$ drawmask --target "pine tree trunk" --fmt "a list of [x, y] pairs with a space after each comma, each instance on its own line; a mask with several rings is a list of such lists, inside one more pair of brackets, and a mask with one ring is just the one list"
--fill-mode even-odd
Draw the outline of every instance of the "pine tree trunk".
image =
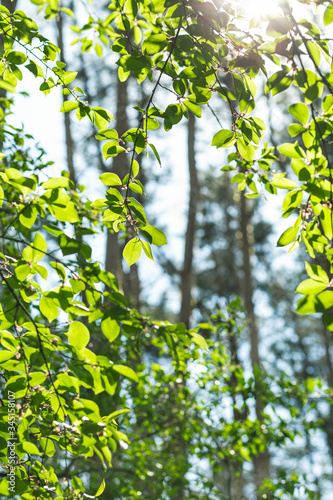
[[[253, 237], [250, 232], [250, 213], [246, 197], [242, 191], [240, 203], [240, 228], [242, 233], [243, 273], [243, 291], [247, 325], [250, 339], [250, 353], [252, 368], [253, 370], [261, 365], [259, 353], [259, 337], [257, 324], [254, 310], [253, 297], [253, 284], [252, 269], [250, 257], [254, 241], [250, 241]], [[264, 479], [270, 477], [270, 459], [268, 450], [265, 451], [254, 456], [253, 455], [254, 475], [254, 479], [256, 490], [262, 485]], [[255, 406], [256, 416], [259, 422], [263, 422], [263, 406], [260, 397], [260, 388], [256, 384], [256, 388]], [[258, 495], [258, 499], [262, 497]]]
[[[118, 238], [118, 233], [108, 232], [107, 236], [106, 253], [105, 269], [115, 275], [118, 281], [121, 292], [123, 290], [127, 296], [128, 290], [124, 291], [124, 284], [122, 264], [122, 253]], [[128, 86], [127, 81], [123, 82], [117, 81], [117, 102], [116, 125], [119, 136], [120, 136], [128, 130], [127, 105], [128, 107]], [[113, 171], [122, 179], [128, 172], [128, 167], [127, 156], [123, 153], [115, 157], [113, 161]], [[129, 288], [126, 285], [125, 288]]]
[[[330, 333], [324, 325], [323, 327], [323, 333], [325, 352], [325, 357], [328, 373], [327, 379], [330, 387], [333, 388], [333, 367], [332, 358], [330, 353], [332, 344], [331, 337], [331, 331]], [[333, 461], [333, 406], [329, 404], [329, 410], [328, 415], [324, 417], [324, 428], [326, 435], [327, 441], [332, 463]]]
[[195, 116], [189, 111], [188, 130], [188, 161], [190, 186], [187, 223], [185, 242], [184, 259], [183, 269], [181, 275], [181, 307], [179, 319], [189, 328], [190, 319], [192, 308], [191, 302], [192, 302], [193, 268], [193, 251], [195, 238], [196, 222], [196, 217], [199, 192], [199, 184], [197, 174], [195, 156]]
[[[196, 167], [195, 154], [195, 116], [190, 112], [188, 112], [189, 116], [188, 123], [188, 157], [189, 179], [190, 188], [189, 193], [187, 227], [186, 231], [185, 240], [183, 269], [181, 273], [181, 282], [180, 286], [181, 298], [181, 307], [179, 315], [179, 321], [185, 323], [186, 327], [189, 328], [192, 305], [193, 263], [193, 251], [195, 238], [196, 222], [197, 205], [199, 190], [199, 186]], [[187, 449], [188, 443], [180, 437], [178, 446], [181, 456], [177, 459], [184, 464], [188, 463]], [[186, 482], [185, 478], [179, 478], [180, 485], [175, 500], [183, 500], [186, 496], [186, 491], [185, 486]], [[183, 381], [178, 387], [184, 387], [186, 383], [184, 376]]]
[[[76, 187], [77, 181], [75, 172], [74, 161], [74, 143], [71, 130], [71, 125], [69, 113], [64, 113], [65, 137], [66, 149], [66, 153], [68, 169], [70, 175], [70, 179]], [[66, 64], [65, 50], [65, 46], [63, 36], [63, 16], [61, 11], [59, 10], [57, 17], [58, 40], [58, 44], [60, 51], [60, 60]], [[64, 103], [68, 101], [68, 95], [62, 94], [63, 102]]]
[[[240, 462], [236, 467], [236, 471], [239, 475], [236, 477], [235, 473], [231, 473], [230, 481], [237, 500], [241, 500], [244, 498], [243, 495], [244, 482], [242, 465]], [[232, 332], [230, 328], [230, 333], [228, 337], [230, 353], [230, 357], [233, 365], [237, 366], [241, 365], [238, 355], [237, 337]], [[244, 421], [247, 416], [246, 411], [240, 411], [234, 407], [233, 411], [233, 418], [234, 422], [240, 422]], [[237, 387], [238, 383], [237, 377], [233, 371], [230, 378], [230, 386], [234, 389]], [[237, 402], [234, 391], [232, 395], [233, 401], [233, 405], [235, 406]]]

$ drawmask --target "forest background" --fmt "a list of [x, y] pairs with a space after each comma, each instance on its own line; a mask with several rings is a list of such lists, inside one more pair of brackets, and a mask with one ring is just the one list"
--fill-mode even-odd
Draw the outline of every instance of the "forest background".
[[[333, 90], [331, 43], [332, 3], [323, 1], [283, 2], [265, 12], [263, 3], [251, 4], [263, 14], [254, 18], [242, 2], [160, 1], [71, 2], [3, 0], [1, 8], [2, 212], [1, 412], [2, 495], [25, 499], [44, 498], [180, 499], [331, 498], [332, 487], [333, 434], [331, 389], [333, 385], [331, 292], [332, 190], [331, 183]], [[14, 468], [8, 448], [11, 437], [17, 437]]]

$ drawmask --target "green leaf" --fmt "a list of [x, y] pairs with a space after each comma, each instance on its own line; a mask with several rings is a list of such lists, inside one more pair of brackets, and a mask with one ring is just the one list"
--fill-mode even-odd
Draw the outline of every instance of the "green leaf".
[[333, 22], [333, 4], [331, 3], [329, 3], [324, 13], [323, 20], [325, 27]]
[[320, 220], [325, 236], [330, 240], [331, 240], [333, 235], [332, 220], [332, 210], [326, 206], [323, 206], [320, 213]]
[[109, 159], [108, 158], [117, 156], [120, 153], [126, 151], [126, 149], [120, 146], [119, 146], [117, 141], [112, 141], [105, 144], [104, 145], [102, 149], [103, 155], [105, 160]]
[[166, 34], [154, 34], [152, 35], [147, 37], [144, 41], [142, 45], [142, 50], [144, 54], [155, 54], [159, 52], [165, 48], [168, 43], [167, 39]]
[[64, 12], [71, 17], [74, 18], [74, 14], [72, 10], [68, 8], [64, 7], [62, 7], [61, 10], [62, 11]]
[[113, 119], [113, 115], [107, 110], [101, 107], [93, 107], [92, 109], [94, 113], [95, 119], [95, 124], [98, 129], [103, 130], [107, 127], [109, 122]]
[[44, 455], [50, 457], [54, 456], [56, 450], [54, 444], [52, 440], [48, 438], [41, 438], [39, 442]]
[[15, 65], [20, 65], [25, 63], [27, 59], [27, 57], [24, 53], [17, 51], [11, 51], [8, 55], [7, 53], [6, 60], [10, 63], [11, 63]]
[[299, 121], [304, 125], [306, 125], [308, 121], [309, 117], [309, 110], [307, 106], [305, 104], [301, 103], [296, 103], [298, 104], [294, 104], [289, 107], [289, 112]]
[[126, 408], [122, 408], [124, 409], [117, 410], [108, 415], [107, 420], [115, 419], [120, 416], [124, 414], [126, 414], [132, 411]]
[[69, 189], [74, 188], [74, 184], [69, 178], [65, 177], [55, 177], [57, 178], [52, 178], [42, 184], [41, 187], [46, 190], [50, 189], [65, 188]]
[[65, 269], [63, 265], [57, 262], [50, 262], [50, 264], [56, 271], [62, 281], [65, 282], [66, 280], [66, 273]]
[[192, 342], [193, 342], [200, 347], [201, 347], [207, 351], [208, 349], [208, 347], [205, 339], [199, 334], [190, 332], [190, 333], [192, 337]]
[[303, 297], [297, 302], [296, 307], [296, 312], [298, 312], [298, 314], [312, 314], [318, 312], [322, 312], [322, 306], [318, 299], [315, 295], [305, 295], [307, 296]]
[[38, 262], [43, 256], [44, 258], [45, 253], [47, 250], [47, 244], [45, 240], [41, 234], [40, 233], [36, 233], [32, 246], [29, 246], [24, 249], [22, 254], [23, 258], [27, 261], [30, 261], [34, 263]]
[[149, 243], [143, 240], [141, 240], [141, 244], [144, 251], [146, 255], [149, 259], [154, 260], [152, 253], [151, 248]]
[[58, 308], [52, 299], [51, 299], [44, 295], [44, 296], [41, 297], [40, 302], [40, 310], [43, 315], [47, 318], [50, 323], [58, 317], [59, 312]]
[[298, 124], [292, 124], [288, 126], [289, 135], [290, 134], [293, 138], [301, 133], [305, 132], [307, 130], [302, 126], [304, 125]]
[[161, 246], [168, 243], [167, 242], [165, 235], [165, 234], [155, 227], [150, 225], [148, 225], [143, 227], [140, 230], [144, 236], [148, 239], [149, 243], [151, 243], [157, 246]]
[[[72, 82], [76, 77], [78, 73], [74, 71], [69, 71], [71, 72], [65, 72], [63, 75], [59, 76], [59, 83], [63, 84], [61, 85], [66, 85]], [[75, 109], [74, 107], [73, 109]]]
[[111, 344], [119, 335], [120, 333], [120, 327], [118, 322], [108, 317], [109, 318], [107, 318], [101, 322], [101, 329], [106, 338], [108, 339]]
[[29, 70], [35, 77], [35, 78], [40, 77], [44, 78], [44, 74], [43, 70], [40, 66], [35, 63], [35, 61], [30, 60], [29, 64], [25, 65], [25, 68]]
[[153, 144], [150, 143], [148, 144], [150, 148], [151, 148], [153, 152], [155, 157], [160, 165], [161, 167], [161, 162], [160, 157], [156, 148]]
[[266, 29], [266, 34], [273, 37], [279, 36], [279, 35], [288, 33], [289, 30], [293, 27], [293, 23], [284, 17], [276, 17], [270, 21]]
[[88, 328], [84, 324], [80, 322], [75, 321], [70, 324], [69, 328], [68, 335], [69, 344], [76, 348], [76, 349], [80, 351], [86, 347], [89, 342], [90, 338], [90, 334]]
[[130, 189], [134, 192], [139, 193], [137, 194], [142, 194], [143, 192], [143, 188], [142, 190], [141, 186], [134, 182], [128, 184], [129, 189]]
[[123, 256], [128, 265], [129, 266], [130, 266], [137, 262], [140, 258], [142, 249], [139, 238], [135, 238], [131, 239], [126, 245], [123, 252]]
[[298, 208], [302, 201], [303, 197], [303, 190], [301, 189], [297, 189], [291, 191], [285, 196], [282, 207], [282, 211], [284, 212], [288, 211], [289, 214], [293, 209]]
[[31, 455], [39, 455], [40, 452], [37, 446], [34, 444], [26, 441], [26, 442], [21, 443], [23, 450], [27, 453]]
[[95, 495], [95, 497], [101, 496], [100, 495], [104, 492], [106, 484], [104, 478]]
[[272, 185], [278, 188], [282, 189], [286, 189], [291, 190], [299, 187], [295, 182], [285, 177], [279, 176], [280, 177], [273, 178], [271, 182]]
[[294, 143], [285, 143], [278, 147], [279, 152], [284, 155], [288, 157], [295, 158], [306, 158], [306, 155], [304, 151], [298, 144], [298, 142]]
[[134, 370], [129, 367], [122, 365], [111, 365], [111, 368], [115, 371], [121, 374], [127, 378], [128, 378], [137, 382], [139, 381], [137, 374], [134, 371]]
[[333, 305], [333, 291], [327, 290], [325, 291], [324, 291], [317, 296], [318, 302], [319, 300], [322, 305], [324, 311], [325, 310], [330, 309]]
[[34, 206], [29, 205], [25, 207], [24, 211], [20, 214], [19, 219], [21, 224], [29, 229], [30, 229], [35, 222], [38, 214], [37, 208]]
[[329, 284], [329, 279], [327, 273], [318, 265], [314, 265], [307, 262], [305, 262], [305, 265], [306, 271], [309, 277], [313, 280], [324, 283], [327, 285]]
[[255, 154], [255, 147], [251, 144], [246, 144], [243, 138], [242, 137], [237, 139], [237, 148], [239, 153], [244, 160], [249, 161], [253, 161]]
[[31, 267], [29, 265], [23, 264], [25, 265], [20, 265], [15, 268], [15, 274], [16, 278], [20, 281], [25, 281], [26, 279], [30, 279], [34, 274], [32, 271]]
[[212, 142], [212, 146], [216, 146], [216, 148], [227, 147], [233, 145], [236, 141], [234, 133], [228, 130], [223, 129], [216, 133], [213, 138]]
[[308, 49], [312, 59], [317, 66], [319, 66], [320, 62], [321, 54], [317, 44], [311, 40], [307, 40], [306, 43]]
[[104, 185], [111, 186], [117, 185], [121, 186], [122, 184], [122, 182], [118, 175], [115, 175], [117, 174], [107, 172], [100, 175], [99, 178]]
[[79, 105], [78, 104], [76, 101], [67, 101], [63, 103], [60, 109], [60, 112], [69, 112], [78, 108]]
[[290, 227], [290, 228], [283, 232], [278, 241], [277, 244], [278, 247], [285, 246], [291, 243], [296, 237], [298, 233], [299, 229], [294, 227]]
[[68, 202], [64, 204], [49, 202], [48, 207], [50, 211], [58, 221], [64, 222], [68, 222], [72, 223], [79, 222], [80, 218], [79, 217], [76, 209], [76, 205], [72, 202]]
[[131, 174], [132, 172], [132, 177], [136, 177], [138, 175], [139, 171], [139, 165], [138, 161], [133, 159], [131, 162], [131, 170], [132, 168]]
[[299, 284], [296, 290], [296, 293], [300, 293], [304, 295], [315, 295], [323, 291], [327, 288], [327, 283], [323, 283], [316, 280], [310, 279], [306, 279]]
[[102, 129], [95, 135], [96, 139], [101, 140], [114, 140], [118, 141], [118, 133], [116, 130], [112, 129]]
[[0, 88], [4, 89], [5, 90], [10, 92], [15, 93], [17, 92], [15, 86], [4, 80], [0, 79]]
[[195, 104], [190, 101], [187, 100], [182, 103], [191, 111], [189, 112], [191, 112], [196, 116], [200, 118], [202, 116], [202, 112], [201, 107], [196, 104]]

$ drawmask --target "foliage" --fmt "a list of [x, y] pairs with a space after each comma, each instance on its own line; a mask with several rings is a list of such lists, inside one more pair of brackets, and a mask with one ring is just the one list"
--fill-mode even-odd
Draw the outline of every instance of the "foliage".
[[[108, 5], [110, 13], [104, 20], [91, 13], [84, 23], [71, 26], [84, 53], [94, 50], [99, 58], [110, 48], [118, 56], [118, 77], [123, 82], [132, 74], [140, 85], [146, 80], [151, 83], [150, 93], [137, 125], [121, 134], [109, 126], [114, 117], [108, 109], [89, 106], [82, 89], [75, 86], [76, 72], [68, 71], [59, 58], [59, 49], [40, 32], [35, 21], [19, 10], [13, 13], [0, 5], [0, 27], [3, 46], [0, 66], [1, 110], [1, 268], [2, 292], [0, 361], [3, 383], [1, 414], [1, 452], [4, 471], [15, 471], [14, 490], [6, 477], [0, 483], [1, 495], [17, 495], [24, 499], [81, 498], [86, 490], [97, 496], [103, 494], [105, 483], [96, 486], [85, 480], [79, 457], [111, 467], [112, 453], [119, 453], [134, 439], [127, 456], [139, 456], [140, 432], [154, 435], [165, 425], [170, 413], [165, 408], [164, 421], [151, 408], [169, 404], [176, 422], [168, 422], [170, 441], [155, 453], [169, 454], [171, 448], [187, 446], [202, 460], [207, 458], [216, 474], [223, 462], [236, 471], [239, 464], [269, 447], [278, 447], [296, 434], [277, 413], [280, 404], [292, 418], [300, 416], [296, 405], [304, 406], [320, 381], [307, 379], [303, 386], [293, 387], [289, 380], [280, 379], [277, 392], [258, 370], [248, 379], [241, 367], [232, 364], [226, 344], [237, 326], [236, 304], [230, 306], [227, 314], [219, 311], [209, 324], [187, 331], [184, 325], [152, 320], [132, 308], [119, 289], [116, 278], [91, 259], [91, 247], [83, 238], [103, 231], [119, 232], [127, 241], [123, 255], [129, 266], [136, 264], [142, 253], [153, 260], [151, 245], [160, 246], [167, 242], [163, 232], [148, 223], [144, 210], [133, 194], [144, 194], [144, 187], [138, 179], [140, 155], [150, 150], [160, 165], [162, 159], [149, 137], [162, 123], [166, 132], [192, 113], [199, 118], [215, 94], [229, 107], [231, 127], [218, 129], [212, 139], [212, 146], [231, 149], [224, 171], [237, 171], [231, 181], [250, 198], [259, 197], [259, 188], [275, 195], [280, 188], [287, 191], [282, 208], [284, 218], [300, 212], [292, 226], [284, 231], [276, 244], [295, 250], [302, 240], [313, 263], [305, 263], [308, 279], [300, 283], [296, 291], [304, 295], [296, 305], [300, 314], [321, 313], [328, 329], [333, 330], [331, 265], [332, 259], [332, 190], [331, 151], [333, 96], [330, 47], [324, 31], [308, 20], [296, 20], [289, 2], [282, 3], [280, 16], [268, 21], [265, 33], [254, 21], [241, 28], [235, 6], [218, 2], [163, 0], [116, 0]], [[59, 178], [48, 178], [43, 151], [31, 151], [31, 138], [10, 124], [12, 97], [27, 71], [42, 79], [39, 89], [46, 95], [59, 86], [68, 98], [59, 110], [64, 113], [75, 112], [78, 120], [87, 119], [96, 127], [96, 140], [101, 141], [104, 159], [130, 154], [130, 170], [123, 179], [111, 172], [101, 174], [100, 181], [108, 187], [105, 197], [94, 201], [84, 198], [82, 187], [74, 185], [65, 171]], [[266, 126], [262, 119], [254, 115], [256, 91], [254, 79], [260, 73], [273, 97], [294, 85], [300, 100], [288, 109], [297, 122], [289, 126], [291, 141], [278, 146], [278, 152], [262, 142]], [[153, 381], [140, 355], [140, 346], [148, 341], [150, 347], [174, 358], [171, 374], [153, 366]], [[263, 487], [265, 497], [277, 498], [285, 492], [292, 495], [300, 480], [297, 476], [287, 480], [278, 478], [276, 485], [267, 479]], [[31, 0], [51, 23], [61, 12], [73, 18], [73, 12], [56, 0]], [[266, 413], [264, 424], [250, 417], [251, 405], [260, 381], [260, 398], [276, 410], [276, 420]], [[232, 426], [217, 413], [222, 395], [231, 398], [235, 415], [243, 412], [246, 418]], [[138, 468], [135, 484], [123, 485], [122, 497], [139, 498], [142, 489], [150, 487]], [[272, 170], [278, 155], [290, 158], [295, 180], [288, 178], [284, 172]], [[198, 479], [197, 491], [214, 498], [221, 494], [216, 484]], [[322, 8], [324, 27], [333, 23], [332, 4], [319, 0], [310, 4]], [[154, 105], [155, 93], [166, 87], [173, 100], [162, 110]], [[158, 495], [178, 492], [170, 473]], [[205, 398], [205, 390], [217, 395], [208, 408], [198, 402], [196, 390]], [[191, 373], [188, 363], [201, 357], [206, 370]], [[17, 462], [13, 467], [6, 443], [13, 438]], [[168, 392], [173, 383], [181, 388], [163, 400], [161, 386]], [[185, 462], [178, 475], [183, 488], [189, 464]], [[117, 426], [118, 417], [131, 433], [130, 438]], [[281, 390], [291, 393], [297, 403], [285, 399]], [[179, 430], [179, 418], [185, 423]]]

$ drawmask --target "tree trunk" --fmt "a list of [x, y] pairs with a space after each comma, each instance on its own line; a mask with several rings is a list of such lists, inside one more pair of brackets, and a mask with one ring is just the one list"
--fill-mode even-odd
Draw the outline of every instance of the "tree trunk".
[[[193, 267], [193, 251], [194, 245], [196, 224], [197, 202], [199, 191], [199, 185], [197, 175], [195, 156], [195, 117], [189, 110], [188, 129], [188, 153], [189, 183], [190, 185], [189, 196], [187, 226], [185, 240], [183, 269], [181, 273], [181, 282], [180, 286], [181, 298], [181, 307], [179, 315], [179, 320], [184, 323], [189, 328], [190, 319], [192, 307], [191, 303], [192, 295]], [[180, 437], [178, 446], [181, 456], [177, 459], [184, 464], [188, 463], [188, 443]], [[185, 498], [186, 494], [186, 480], [179, 478], [180, 485], [175, 500], [181, 500]], [[183, 376], [183, 381], [178, 387], [185, 387], [186, 383], [185, 377]]]
[[17, 0], [1, 0], [1, 5], [8, 9], [11, 13], [12, 13], [16, 10]]
[[[8, 0], [1, 0], [1, 5], [8, 9], [11, 14], [15, 11], [17, 3], [17, 0], [12, 0], [14, 1]], [[2, 57], [4, 53], [4, 45], [3, 36], [4, 36], [1, 32], [0, 37], [0, 56]], [[2, 88], [0, 90], [0, 98], [5, 98], [6, 96], [6, 90]]]
[[[243, 291], [247, 325], [250, 339], [250, 354], [252, 367], [253, 371], [261, 365], [259, 353], [259, 337], [257, 324], [254, 310], [253, 297], [253, 284], [252, 269], [250, 257], [253, 247], [253, 235], [251, 234], [250, 213], [246, 197], [242, 191], [240, 203], [240, 227], [242, 235], [243, 271]], [[254, 472], [254, 482], [257, 489], [261, 486], [265, 478], [269, 478], [270, 460], [268, 450], [265, 451], [253, 456]], [[256, 383], [255, 392], [256, 392], [255, 403], [256, 416], [259, 422], [263, 422], [263, 406], [260, 397], [260, 386], [255, 376]]]
[[[74, 165], [74, 144], [71, 129], [71, 125], [69, 113], [64, 113], [65, 137], [66, 149], [66, 153], [68, 169], [70, 175], [70, 179], [76, 187], [77, 182]], [[60, 60], [66, 64], [65, 50], [65, 46], [63, 38], [63, 16], [61, 11], [59, 10], [57, 17], [58, 40], [58, 44], [60, 51]], [[68, 101], [68, 95], [62, 94], [63, 102], [64, 103]]]
[[[115, 275], [118, 281], [121, 292], [124, 290], [124, 285], [122, 263], [122, 253], [118, 239], [118, 233], [108, 231], [107, 236], [105, 269]], [[128, 107], [128, 86], [127, 81], [121, 83], [118, 79], [117, 84], [117, 102], [116, 125], [119, 137], [128, 130], [127, 105]], [[128, 172], [128, 167], [127, 156], [123, 153], [115, 157], [113, 161], [113, 171], [122, 179]]]
[[197, 174], [195, 156], [195, 116], [189, 111], [188, 130], [188, 161], [190, 186], [187, 225], [185, 241], [184, 260], [183, 269], [181, 275], [181, 307], [179, 319], [185, 324], [188, 329], [189, 326], [192, 307], [192, 297], [193, 273], [193, 253], [196, 225], [196, 217], [199, 192], [199, 184]]
[[[327, 379], [330, 387], [333, 388], [333, 367], [331, 355], [330, 351], [332, 343], [331, 340], [331, 333], [327, 330], [326, 326], [323, 326], [323, 335], [325, 351], [325, 358], [328, 372]], [[327, 439], [327, 443], [329, 450], [332, 463], [333, 461], [333, 406], [329, 404], [329, 411], [327, 416], [321, 416], [324, 420], [324, 428], [326, 435]]]
[[[244, 498], [243, 495], [244, 481], [242, 464], [240, 463], [235, 465], [236, 471], [231, 469], [230, 480], [235, 496], [236, 500], [241, 500]], [[228, 330], [229, 334], [228, 337], [230, 353], [230, 358], [233, 365], [240, 366], [241, 364], [238, 355], [237, 337], [232, 331], [232, 325]], [[235, 392], [233, 392], [232, 396], [234, 408], [233, 409], [233, 418], [234, 422], [241, 422], [245, 420], [247, 416], [247, 412], [246, 409], [241, 411], [237, 408], [234, 407], [237, 403]], [[233, 389], [236, 389], [238, 382], [235, 372], [231, 372], [230, 385]], [[234, 473], [237, 472], [238, 476]]]

